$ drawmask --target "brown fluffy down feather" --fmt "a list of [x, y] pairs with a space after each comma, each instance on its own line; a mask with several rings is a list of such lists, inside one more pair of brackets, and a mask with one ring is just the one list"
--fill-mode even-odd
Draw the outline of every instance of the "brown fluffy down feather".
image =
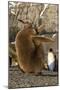
[[24, 72], [28, 73], [33, 72], [33, 73], [37, 73], [41, 72], [41, 71], [44, 67], [44, 51], [43, 47], [42, 42], [50, 42], [53, 40], [43, 37], [42, 37], [38, 35], [36, 35], [36, 32], [32, 29], [31, 25], [29, 26], [28, 24], [24, 29], [24, 30], [18, 32], [17, 36], [16, 37], [16, 45], [15, 43], [17, 56], [18, 60], [18, 63], [20, 67]]

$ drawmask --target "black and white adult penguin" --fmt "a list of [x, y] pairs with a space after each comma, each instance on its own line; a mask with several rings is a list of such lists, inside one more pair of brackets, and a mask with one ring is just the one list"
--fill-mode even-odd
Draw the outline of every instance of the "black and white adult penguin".
[[55, 58], [54, 53], [52, 48], [50, 48], [48, 52], [48, 69], [52, 71], [54, 70], [55, 64]]

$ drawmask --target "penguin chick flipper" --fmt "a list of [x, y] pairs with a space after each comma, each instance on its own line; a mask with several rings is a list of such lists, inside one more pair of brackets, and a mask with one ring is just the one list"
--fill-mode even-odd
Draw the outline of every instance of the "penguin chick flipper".
[[45, 37], [38, 35], [32, 35], [31, 37], [33, 38], [31, 39], [37, 43], [46, 42], [48, 43], [49, 42], [53, 42], [55, 41], [51, 38]]

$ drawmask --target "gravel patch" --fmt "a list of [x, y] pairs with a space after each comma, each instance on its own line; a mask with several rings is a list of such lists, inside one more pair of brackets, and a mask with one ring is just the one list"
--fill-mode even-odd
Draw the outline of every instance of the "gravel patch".
[[[46, 76], [46, 70], [45, 72], [45, 76], [44, 74], [36, 76], [35, 75], [23, 73], [19, 68], [15, 66], [16, 67], [9, 67], [9, 71], [8, 84], [8, 88], [12, 89], [17, 88], [22, 88], [35, 87], [48, 86], [55, 86], [56, 85], [57, 87], [58, 83], [58, 76], [55, 72], [55, 76], [53, 72], [52, 71], [53, 74], [52, 75], [50, 74], [51, 75], [47, 74]], [[48, 71], [48, 73], [49, 73], [49, 72]]]

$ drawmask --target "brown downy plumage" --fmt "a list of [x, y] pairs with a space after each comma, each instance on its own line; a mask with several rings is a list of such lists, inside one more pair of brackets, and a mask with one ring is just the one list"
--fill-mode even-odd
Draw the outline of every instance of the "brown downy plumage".
[[42, 42], [51, 42], [52, 40], [48, 38], [42, 37], [41, 36], [36, 34], [35, 30], [32, 28], [31, 24], [26, 24], [24, 28], [24, 30], [18, 32], [17, 36], [16, 37], [16, 42], [15, 47], [16, 45], [16, 51], [18, 59], [18, 63], [20, 67], [24, 72], [28, 73], [33, 72], [33, 73], [37, 73], [41, 72], [41, 71], [44, 67], [44, 52]]

